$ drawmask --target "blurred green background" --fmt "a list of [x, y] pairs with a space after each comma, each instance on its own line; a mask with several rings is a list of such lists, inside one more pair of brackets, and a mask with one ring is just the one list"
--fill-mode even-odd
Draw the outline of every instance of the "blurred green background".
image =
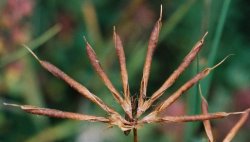
[[[0, 0], [0, 142], [9, 142], [25, 141], [32, 142], [69, 142], [73, 141], [80, 142], [125, 142], [132, 141], [132, 135], [126, 136], [117, 128], [108, 128], [106, 124], [75, 121], [30, 115], [18, 109], [4, 106], [2, 102], [32, 105], [101, 116], [106, 115], [101, 109], [81, 96], [67, 85], [43, 69], [35, 59], [23, 48], [21, 44], [27, 44], [42, 59], [47, 60], [84, 85], [108, 104], [123, 114], [120, 107], [114, 100], [93, 70], [86, 56], [83, 36], [86, 36], [96, 52], [105, 70], [117, 88], [122, 92], [119, 71], [119, 67], [112, 40], [114, 24], [123, 41], [126, 55], [130, 86], [132, 95], [138, 95], [139, 88], [148, 40], [152, 28], [159, 16], [160, 3], [163, 5], [163, 24], [158, 47], [155, 53], [149, 81], [148, 93], [152, 94], [177, 67], [185, 56], [206, 31], [209, 32], [203, 48], [198, 57], [177, 81], [174, 86], [169, 89], [161, 99], [167, 98], [167, 96], [200, 70], [215, 64], [229, 54], [235, 54], [219, 67], [205, 79], [200, 82], [205, 96], [209, 101], [209, 112], [224, 111], [241, 111], [250, 107], [250, 8], [250, 2], [245, 0], [232, 1], [228, 0], [165, 0], [159, 1], [133, 0], [73, 0], [69, 1], [55, 0]], [[139, 130], [139, 140], [145, 142], [157, 141], [155, 142], [207, 141], [202, 124], [198, 123], [162, 124], [155, 124], [145, 126]], [[166, 114], [170, 115], [199, 114], [200, 99], [195, 86], [167, 110]], [[217, 141], [221, 141], [240, 117], [236, 116], [212, 121], [213, 131]], [[250, 121], [247, 121], [234, 140], [238, 142], [249, 142]]]

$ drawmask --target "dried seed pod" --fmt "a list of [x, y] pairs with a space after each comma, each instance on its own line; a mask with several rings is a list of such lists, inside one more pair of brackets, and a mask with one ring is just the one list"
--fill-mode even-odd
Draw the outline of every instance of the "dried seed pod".
[[240, 119], [230, 131], [227, 135], [223, 141], [224, 142], [230, 142], [232, 140], [239, 130], [247, 120], [249, 116], [250, 109], [249, 109], [245, 111], [246, 112], [242, 114]]
[[178, 117], [173, 116], [169, 116], [161, 118], [160, 120], [170, 122], [185, 122], [200, 121], [213, 119], [217, 119], [229, 116], [230, 114], [231, 113], [221, 112], [216, 112], [218, 113], [204, 114], [199, 115], [187, 116], [176, 116]]
[[162, 14], [162, 5], [161, 8], [160, 12], [160, 16], [159, 20], [156, 23], [151, 33], [148, 45], [147, 53], [143, 70], [143, 74], [141, 82], [140, 92], [139, 99], [139, 107], [143, 105], [144, 99], [146, 98], [146, 94], [147, 88], [149, 77], [150, 69], [152, 61], [152, 59], [154, 52], [155, 51], [159, 36], [160, 30], [162, 23], [161, 24]]
[[63, 72], [55, 66], [52, 64], [46, 61], [43, 61], [38, 58], [33, 51], [32, 51], [26, 46], [24, 46], [39, 62], [42, 66], [44, 68], [55, 76], [63, 80], [70, 86], [76, 90], [82, 95], [93, 102], [100, 106], [102, 109], [111, 114], [117, 114], [116, 112], [104, 103], [101, 99], [90, 92], [87, 88], [76, 81]]
[[[212, 130], [211, 125], [209, 120], [204, 120], [203, 123], [207, 136], [210, 142], [214, 142]], [[201, 87], [199, 84], [199, 92], [201, 93], [199, 93], [201, 97], [202, 101], [201, 99], [202, 102], [201, 103], [202, 113], [205, 115], [209, 114], [208, 113], [208, 104], [206, 100], [203, 96], [202, 93]]]
[[[116, 52], [118, 57], [120, 66], [122, 83], [123, 87], [124, 99], [129, 106], [131, 106], [129, 85], [128, 80], [128, 75], [126, 65], [126, 60], [124, 50], [120, 36], [116, 33], [115, 27], [114, 26], [113, 40], [114, 40]], [[130, 109], [132, 110], [131, 107]]]
[[22, 105], [12, 104], [4, 103], [4, 105], [18, 107], [22, 109], [23, 111], [34, 114], [39, 115], [43, 115], [51, 117], [62, 118], [78, 120], [94, 122], [100, 122], [109, 123], [109, 119], [102, 117], [93, 116], [89, 115], [85, 115], [77, 113], [67, 112], [54, 109], [42, 108], [34, 106], [28, 105]]
[[154, 101], [160, 97], [164, 92], [166, 90], [172, 85], [175, 81], [183, 72], [192, 62], [195, 58], [199, 52], [202, 47], [204, 43], [205, 38], [208, 33], [209, 32], [206, 32], [200, 41], [198, 41], [189, 53], [183, 60], [181, 64], [179, 66], [170, 76], [158, 90], [154, 93], [152, 97], [151, 96], [152, 101]]
[[212, 113], [196, 115], [180, 116], [166, 116], [160, 117], [162, 116], [153, 115], [153, 113], [150, 113], [152, 114], [145, 117], [137, 123], [157, 123], [161, 122], [170, 123], [189, 122], [197, 121], [201, 121], [214, 119], [218, 119], [226, 117], [232, 115], [236, 115], [246, 113], [244, 112], [234, 112], [230, 113], [222, 112], [215, 112], [217, 113]]
[[168, 107], [173, 103], [185, 92], [189, 89], [200, 80], [207, 76], [211, 71], [220, 65], [230, 56], [232, 55], [229, 55], [226, 57], [221, 61], [213, 67], [211, 68], [207, 68], [202, 71], [196, 75], [191, 79], [188, 81], [183, 85], [175, 92], [168, 98], [162, 103], [156, 107], [156, 109], [151, 113], [155, 113], [157, 114], [159, 113]]
[[104, 83], [111, 92], [116, 101], [121, 105], [124, 110], [128, 115], [131, 119], [132, 118], [132, 114], [130, 105], [125, 102], [119, 93], [115, 88], [113, 84], [111, 82], [107, 75], [102, 68], [100, 64], [98, 58], [97, 60], [96, 54], [93, 49], [87, 41], [85, 38], [87, 54], [92, 65], [94, 69], [100, 77]]
[[90, 92], [87, 88], [76, 81], [52, 64], [46, 61], [41, 60], [26, 46], [25, 46], [29, 51], [39, 62], [45, 69], [57, 77], [63, 80], [82, 95], [99, 106], [110, 115], [106, 117], [100, 117], [69, 112], [62, 111], [53, 109], [41, 108], [33, 106], [25, 105], [6, 104], [4, 105], [16, 106], [29, 113], [40, 115], [44, 115], [52, 117], [64, 118], [89, 121], [94, 122], [101, 122], [109, 124], [111, 126], [115, 125], [121, 129], [125, 134], [133, 130], [134, 134], [134, 142], [138, 142], [137, 135], [137, 129], [147, 123], [159, 123], [163, 122], [168, 123], [173, 123], [197, 121], [203, 121], [206, 132], [210, 141], [214, 141], [212, 133], [211, 125], [209, 120], [223, 118], [232, 115], [242, 114], [241, 118], [228, 134], [224, 141], [229, 142], [238, 131], [248, 117], [249, 109], [243, 112], [236, 112], [228, 113], [224, 112], [208, 113], [208, 105], [205, 99], [202, 96], [202, 110], [203, 114], [198, 115], [178, 116], [160, 116], [159, 114], [165, 109], [175, 102], [184, 93], [200, 80], [207, 76], [211, 71], [225, 61], [230, 55], [225, 58], [218, 64], [211, 68], [207, 68], [194, 76], [194, 77], [185, 83], [167, 99], [160, 104], [150, 113], [141, 119], [139, 119], [140, 115], [150, 108], [155, 101], [164, 94], [164, 93], [186, 69], [191, 63], [197, 55], [203, 45], [206, 34], [203, 37], [192, 49], [184, 59], [177, 69], [176, 69], [157, 91], [149, 99], [145, 101], [147, 93], [147, 89], [152, 61], [153, 54], [156, 48], [156, 45], [158, 41], [161, 25], [162, 13], [162, 7], [161, 5], [160, 18], [156, 23], [151, 33], [148, 46], [147, 53], [144, 65], [140, 89], [139, 100], [137, 100], [133, 97], [130, 96], [130, 93], [128, 79], [128, 75], [126, 67], [126, 59], [121, 39], [114, 29], [114, 33], [113, 38], [117, 55], [119, 60], [124, 97], [118, 92], [102, 68], [93, 49], [85, 38], [87, 54], [94, 69], [100, 77], [115, 99], [125, 111], [125, 119], [117, 112], [106, 104], [98, 97]]
[[97, 60], [96, 54], [93, 49], [87, 41], [85, 38], [86, 46], [86, 48], [87, 54], [91, 63], [91, 65], [92, 65], [94, 69], [100, 77], [109, 90], [110, 90], [114, 97], [118, 102], [120, 105], [123, 101], [123, 100], [119, 93], [115, 88], [106, 74], [102, 68], [100, 64], [98, 58]]
[[143, 106], [140, 107], [141, 112], [138, 112], [138, 116], [139, 116], [149, 108], [159, 97], [163, 95], [163, 94], [175, 81], [183, 72], [191, 63], [195, 58], [196, 56], [199, 52], [204, 42], [204, 39], [208, 33], [207, 31], [200, 41], [198, 41], [189, 53], [184, 59], [177, 69], [173, 72], [159, 89], [154, 93], [153, 93], [152, 97], [148, 100], [144, 102]]

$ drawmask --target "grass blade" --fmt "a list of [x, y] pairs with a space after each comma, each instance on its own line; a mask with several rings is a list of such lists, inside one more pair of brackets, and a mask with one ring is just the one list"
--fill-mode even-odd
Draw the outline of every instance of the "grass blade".
[[[216, 59], [217, 54], [219, 46], [221, 39], [222, 34], [226, 19], [230, 4], [231, 0], [225, 0], [223, 4], [221, 13], [219, 19], [218, 25], [216, 29], [215, 35], [212, 43], [211, 50], [211, 51], [208, 58], [208, 66], [209, 66], [213, 65]], [[203, 90], [204, 88], [204, 97], [207, 98], [211, 84], [212, 79], [213, 75], [213, 72], [209, 77], [202, 81], [204, 82], [201, 83]]]
[[[39, 47], [53, 37], [61, 30], [61, 27], [58, 25], [56, 25], [54, 26], [47, 31], [42, 35], [36, 39], [27, 44], [30, 48], [31, 49], [33, 50]], [[3, 67], [8, 64], [17, 60], [22, 57], [28, 53], [25, 49], [21, 48], [20, 49], [13, 53], [7, 55], [1, 58], [0, 67]]]

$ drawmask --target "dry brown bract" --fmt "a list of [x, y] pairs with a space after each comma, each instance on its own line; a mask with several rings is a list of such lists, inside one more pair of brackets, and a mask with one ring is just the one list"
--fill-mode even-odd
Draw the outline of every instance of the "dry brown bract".
[[120, 63], [121, 76], [124, 96], [123, 97], [114, 86], [101, 66], [94, 51], [85, 38], [88, 57], [94, 69], [100, 77], [115, 99], [121, 106], [126, 114], [127, 118], [122, 117], [121, 115], [112, 108], [106, 104], [98, 97], [89, 91], [87, 88], [76, 81], [52, 64], [46, 61], [40, 60], [29, 48], [25, 46], [29, 51], [39, 62], [44, 68], [55, 76], [63, 80], [82, 95], [102, 108], [108, 115], [108, 117], [100, 117], [75, 113], [67, 112], [51, 109], [42, 108], [25, 105], [5, 104], [7, 105], [16, 106], [29, 113], [40, 115], [44, 115], [52, 117], [64, 118], [89, 121], [94, 122], [101, 122], [106, 123], [112, 126], [118, 126], [123, 131], [127, 131], [134, 130], [134, 141], [137, 141], [137, 129], [147, 123], [163, 123], [161, 122], [169, 123], [184, 122], [199, 121], [203, 121], [207, 135], [210, 141], [214, 141], [209, 120], [221, 118], [229, 116], [229, 115], [242, 114], [242, 116], [240, 120], [231, 131], [225, 139], [225, 142], [229, 142], [246, 120], [249, 110], [241, 112], [225, 113], [227, 112], [208, 113], [208, 104], [202, 96], [202, 108], [203, 114], [188, 116], [160, 116], [159, 114], [166, 109], [194, 85], [200, 80], [207, 76], [212, 70], [223, 62], [226, 58], [212, 68], [207, 68], [200, 72], [174, 92], [173, 94], [153, 109], [153, 111], [141, 119], [140, 117], [143, 113], [150, 108], [155, 101], [162, 96], [165, 92], [185, 70], [195, 58], [202, 47], [206, 33], [194, 46], [176, 70], [170, 75], [159, 89], [153, 93], [151, 97], [147, 100], [147, 88], [152, 60], [153, 54], [156, 48], [161, 27], [162, 9], [161, 7], [160, 17], [154, 27], [150, 37], [143, 72], [138, 103], [138, 107], [132, 107], [132, 104], [136, 101], [132, 101], [129, 89], [128, 76], [126, 66], [126, 61], [123, 46], [119, 36], [114, 29], [114, 33], [113, 38], [117, 55]]

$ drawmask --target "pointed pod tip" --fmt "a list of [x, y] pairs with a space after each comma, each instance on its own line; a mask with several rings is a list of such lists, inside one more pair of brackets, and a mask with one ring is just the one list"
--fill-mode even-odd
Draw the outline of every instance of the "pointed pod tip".
[[249, 111], [241, 111], [239, 112], [232, 112], [227, 114], [231, 115], [235, 115], [244, 114]]
[[115, 43], [116, 41], [116, 28], [117, 27], [113, 26], [113, 37]]
[[160, 8], [160, 14], [159, 21], [163, 20], [162, 19], [162, 8], [163, 10], [162, 5], [161, 3]]
[[208, 31], [206, 32], [205, 33], [202, 38], [202, 40], [203, 42], [208, 34]]
[[226, 60], [230, 57], [234, 55], [235, 54], [230, 54], [228, 55], [222, 60], [218, 63], [212, 67], [208, 69], [212, 70], [216, 68], [221, 65], [221, 64], [225, 62], [225, 60]]
[[85, 36], [83, 36], [83, 38], [86, 44], [88, 44], [88, 42]]
[[201, 84], [199, 83], [198, 85], [199, 89], [199, 93], [201, 97], [202, 98], [203, 98], [202, 87], [201, 89]]
[[27, 45], [23, 44], [22, 46], [26, 48], [33, 56], [33, 58], [34, 56], [36, 60], [37, 59], [40, 63], [40, 59], [38, 57]]
[[96, 57], [95, 53], [96, 54], [92, 47], [91, 46], [88, 42], [84, 36], [84, 39], [86, 43], [86, 50], [88, 55], [93, 55], [93, 53]]
[[16, 104], [6, 103], [4, 101], [3, 105], [8, 106], [17, 107], [21, 107], [21, 106]]
[[204, 38], [208, 35], [208, 31], [207, 30], [203, 37]]
[[83, 38], [85, 42], [87, 51], [89, 50], [93, 50], [90, 45], [85, 36], [83, 36]]
[[201, 84], [197, 85], [199, 86], [199, 93], [202, 100], [202, 106], [204, 102], [206, 106], [208, 106], [208, 102], [207, 101], [203, 95], [202, 91]]

